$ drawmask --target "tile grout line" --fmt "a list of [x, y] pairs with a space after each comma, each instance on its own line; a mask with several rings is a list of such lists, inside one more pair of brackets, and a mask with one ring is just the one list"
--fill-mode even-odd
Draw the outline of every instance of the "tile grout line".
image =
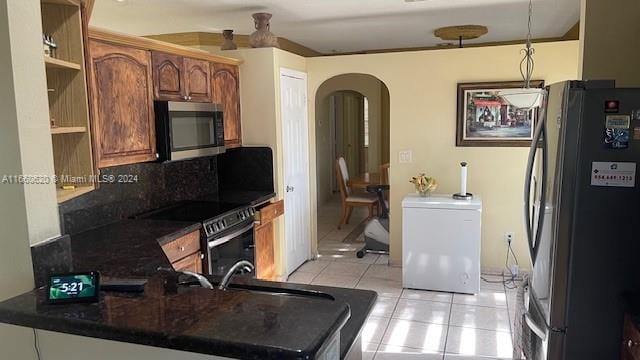
[[449, 339], [448, 339], [450, 327], [451, 327], [451, 320], [453, 308], [453, 303], [454, 305], [453, 299], [455, 294], [452, 293], [451, 296], [450, 308], [449, 313], [449, 317], [447, 323], [447, 328], [445, 336], [445, 340], [442, 357], [442, 360], [445, 360], [447, 344]]
[[[395, 304], [390, 316], [389, 321], [382, 334], [382, 337], [374, 355], [374, 356], [373, 360], [374, 360], [378, 353], [378, 351], [381, 347], [383, 341], [388, 330], [392, 320], [393, 320], [393, 315], [395, 312], [397, 308], [400, 299], [404, 290], [405, 289], [402, 289], [399, 297], [397, 298], [396, 299]], [[361, 277], [364, 277], [364, 273], [363, 276]]]

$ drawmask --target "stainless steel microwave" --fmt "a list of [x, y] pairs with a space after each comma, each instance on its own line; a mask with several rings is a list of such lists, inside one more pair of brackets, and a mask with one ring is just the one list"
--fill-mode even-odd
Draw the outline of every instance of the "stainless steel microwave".
[[156, 121], [156, 132], [158, 155], [160, 161], [180, 160], [220, 154], [225, 152], [224, 141], [224, 131], [223, 114], [221, 105], [210, 103], [177, 102], [165, 101], [155, 101], [154, 106]]

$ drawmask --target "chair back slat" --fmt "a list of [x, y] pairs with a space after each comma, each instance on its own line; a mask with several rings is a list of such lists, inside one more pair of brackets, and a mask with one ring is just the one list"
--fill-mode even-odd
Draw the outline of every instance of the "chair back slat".
[[336, 161], [335, 168], [336, 166], [336, 179], [339, 185], [340, 194], [343, 201], [350, 195], [350, 190], [348, 186], [349, 176], [347, 167], [345, 159], [343, 157], [339, 157]]

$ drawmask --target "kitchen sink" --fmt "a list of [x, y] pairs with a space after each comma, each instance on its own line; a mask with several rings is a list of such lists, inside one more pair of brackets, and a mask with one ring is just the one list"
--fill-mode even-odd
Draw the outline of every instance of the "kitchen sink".
[[307, 297], [326, 300], [335, 301], [334, 297], [328, 294], [315, 290], [297, 289], [285, 288], [266, 286], [261, 286], [242, 284], [231, 284], [227, 287], [230, 289], [237, 290], [241, 290], [258, 293], [282, 296]]
[[[319, 291], [313, 290], [301, 289], [283, 288], [272, 286], [263, 286], [233, 283], [228, 285], [228, 290], [245, 291], [255, 293], [272, 295], [277, 296], [281, 296], [304, 297], [324, 300], [335, 301], [335, 298], [331, 295]], [[194, 280], [189, 280], [180, 282], [179, 285], [186, 286], [200, 286], [199, 282]]]

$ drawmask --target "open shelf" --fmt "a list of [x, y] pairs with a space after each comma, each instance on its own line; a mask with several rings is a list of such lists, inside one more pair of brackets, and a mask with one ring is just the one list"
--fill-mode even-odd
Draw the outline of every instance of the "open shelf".
[[61, 134], [82, 133], [86, 133], [88, 129], [84, 126], [75, 126], [73, 127], [57, 127], [51, 128], [51, 134], [54, 135]]
[[[55, 174], [61, 179], [67, 178], [90, 179], [95, 173], [93, 162], [90, 131], [84, 53], [84, 23], [82, 17], [81, 0], [41, 0], [42, 32], [54, 39], [57, 44], [56, 58], [42, 55], [46, 72], [49, 109], [49, 118], [55, 119], [55, 127], [50, 128]], [[97, 183], [74, 183], [77, 187], [67, 190], [57, 187], [56, 192], [58, 204], [95, 190]]]
[[61, 203], [76, 197], [94, 190], [96, 186], [91, 185], [87, 186], [80, 186], [69, 190], [65, 190], [61, 188], [57, 188], [56, 191], [57, 203]]
[[81, 65], [76, 63], [71, 62], [47, 56], [43, 56], [44, 58], [45, 66], [48, 68], [62, 69], [75, 70], [81, 70]]

